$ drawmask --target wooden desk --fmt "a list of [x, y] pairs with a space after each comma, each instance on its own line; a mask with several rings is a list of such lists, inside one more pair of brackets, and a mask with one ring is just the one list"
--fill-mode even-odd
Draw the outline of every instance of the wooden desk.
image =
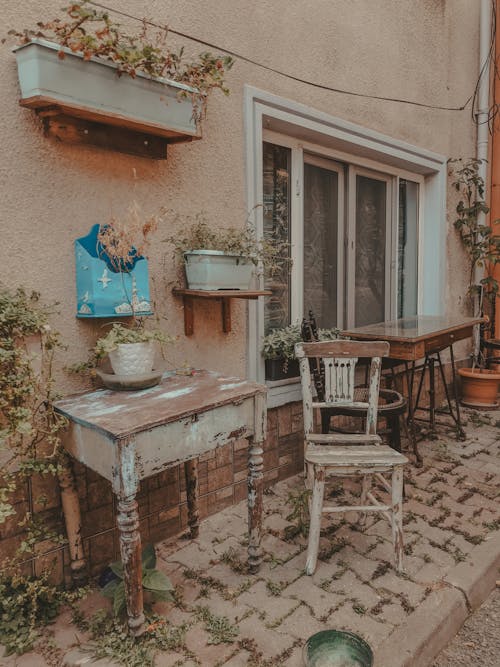
[[[203, 453], [243, 437], [249, 440], [248, 487], [249, 531], [248, 560], [251, 572], [257, 572], [261, 562], [260, 550], [263, 476], [262, 444], [266, 434], [266, 388], [261, 385], [207, 371], [196, 371], [194, 376], [167, 375], [158, 386], [143, 391], [123, 392], [99, 390], [67, 398], [56, 403], [56, 410], [68, 418], [69, 424], [63, 435], [63, 445], [73, 457], [110, 481], [118, 502], [117, 522], [126, 591], [128, 622], [131, 634], [142, 634], [144, 624], [141, 563], [141, 541], [136, 496], [140, 480], [156, 474], [169, 467], [184, 462], [187, 486], [188, 520], [192, 537], [199, 531], [197, 457]], [[73, 570], [76, 575], [85, 567], [80, 530], [81, 525], [77, 497], [71, 473], [67, 470], [60, 475], [62, 497]]]
[[[474, 327], [483, 322], [482, 318], [449, 318], [441, 316], [417, 316], [364, 326], [344, 331], [343, 334], [356, 340], [383, 340], [390, 343], [389, 358], [404, 362], [407, 379], [409, 414], [409, 421], [413, 430], [415, 410], [428, 410], [431, 428], [435, 428], [435, 364], [437, 363], [442, 378], [450, 414], [457, 427], [457, 437], [465, 438], [465, 434], [461, 425], [453, 347], [454, 342], [472, 337]], [[439, 352], [449, 348], [451, 363], [453, 396], [450, 397]], [[429, 407], [420, 407], [419, 402], [426, 370], [429, 372]], [[413, 387], [416, 362], [423, 359], [424, 363], [415, 400], [413, 400]], [[415, 439], [414, 446], [417, 461], [421, 462]], [[451, 399], [455, 400], [455, 409], [453, 409]]]

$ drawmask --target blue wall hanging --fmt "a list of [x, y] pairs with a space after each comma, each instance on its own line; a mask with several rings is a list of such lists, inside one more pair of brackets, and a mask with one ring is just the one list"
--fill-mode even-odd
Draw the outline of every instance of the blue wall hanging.
[[88, 235], [75, 240], [76, 277], [77, 297], [77, 317], [85, 318], [127, 316], [136, 315], [152, 315], [150, 300], [148, 273], [148, 262], [143, 256], [139, 256], [134, 249], [127, 264], [127, 271], [116, 271], [98, 240], [99, 225], [95, 224]]

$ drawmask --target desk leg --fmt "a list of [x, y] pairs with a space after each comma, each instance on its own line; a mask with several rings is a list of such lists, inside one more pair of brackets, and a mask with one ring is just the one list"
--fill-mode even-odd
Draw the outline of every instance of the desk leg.
[[267, 413], [265, 396], [260, 394], [255, 397], [254, 410], [254, 436], [249, 439], [248, 480], [248, 506], [249, 528], [248, 563], [250, 573], [256, 573], [259, 569], [262, 561], [261, 544], [262, 520], [263, 488], [263, 443], [266, 432]]
[[188, 516], [188, 524], [190, 528], [190, 537], [193, 539], [198, 537], [199, 533], [199, 519], [198, 496], [198, 490], [199, 486], [198, 481], [198, 459], [192, 459], [184, 463], [187, 496]]
[[430, 427], [432, 432], [435, 432], [435, 412], [436, 408], [435, 391], [435, 360], [434, 356], [428, 356], [429, 378], [429, 392], [430, 414]]
[[129, 631], [134, 636], [140, 636], [144, 631], [145, 617], [143, 611], [142, 567], [141, 556], [141, 538], [139, 530], [139, 522], [138, 505], [135, 498], [138, 487], [138, 480], [135, 468], [135, 446], [133, 441], [123, 441], [116, 444], [119, 451], [119, 460], [115, 469], [113, 488], [118, 499], [118, 508], [117, 521], [121, 559], [123, 563], [126, 603]]
[[58, 473], [58, 478], [61, 494], [61, 499], [65, 523], [71, 562], [71, 574], [72, 580], [75, 585], [80, 585], [86, 582], [86, 563], [84, 555], [82, 538], [81, 533], [81, 516], [78, 496], [74, 474], [70, 461], [65, 457], [62, 463], [62, 466]]
[[415, 361], [412, 361], [410, 369], [408, 366], [408, 362], [404, 361], [407, 386], [408, 402], [408, 422], [409, 432], [414, 454], [416, 459], [415, 463], [416, 467], [422, 467], [423, 463], [422, 457], [419, 451], [416, 432], [414, 415], [415, 411], [414, 407], [413, 390], [415, 375]]

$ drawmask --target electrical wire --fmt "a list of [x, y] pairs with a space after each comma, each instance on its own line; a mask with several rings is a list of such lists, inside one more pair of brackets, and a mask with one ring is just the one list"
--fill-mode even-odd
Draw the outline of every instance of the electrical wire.
[[[274, 68], [239, 53], [176, 30], [168, 26], [163, 26], [146, 19], [138, 17], [93, 0], [87, 0], [88, 4], [95, 6], [149, 26], [164, 30], [181, 37], [224, 53], [240, 60], [287, 78], [298, 83], [304, 84], [322, 90], [355, 97], [404, 104], [429, 109], [447, 111], [464, 111], [472, 100], [476, 99], [479, 83], [479, 79], [473, 93], [461, 106], [447, 106], [433, 105], [416, 101], [393, 97], [388, 97], [357, 92], [334, 87], [304, 79]], [[488, 58], [481, 70], [480, 77], [485, 69]]]

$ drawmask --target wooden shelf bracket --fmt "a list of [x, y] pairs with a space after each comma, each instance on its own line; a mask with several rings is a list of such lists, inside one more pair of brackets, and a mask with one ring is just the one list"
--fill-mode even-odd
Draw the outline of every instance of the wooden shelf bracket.
[[174, 288], [172, 292], [174, 296], [182, 297], [184, 310], [184, 329], [186, 337], [194, 334], [194, 303], [196, 299], [211, 299], [221, 302], [222, 331], [228, 334], [231, 330], [231, 298], [250, 299], [255, 300], [260, 296], [267, 296], [273, 294], [269, 291], [263, 290], [216, 290], [218, 291], [182, 289]]

